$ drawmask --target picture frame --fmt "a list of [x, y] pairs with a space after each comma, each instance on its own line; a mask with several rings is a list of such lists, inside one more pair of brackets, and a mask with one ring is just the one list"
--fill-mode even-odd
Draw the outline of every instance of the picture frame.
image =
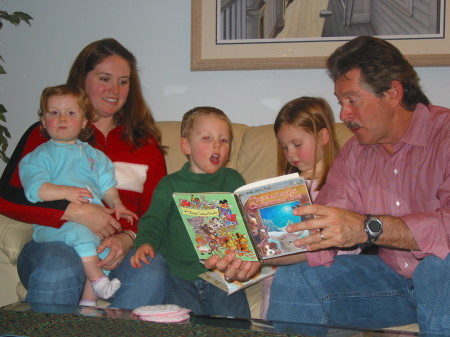
[[[266, 41], [259, 43], [253, 40], [248, 43], [239, 43], [217, 44], [216, 0], [191, 0], [191, 71], [228, 70], [282, 69], [315, 68], [324, 68], [327, 57], [338, 47], [350, 39], [327, 41], [312, 41], [273, 43]], [[399, 48], [413, 66], [450, 66], [450, 31], [449, 27], [450, 13], [450, 6], [444, 6], [443, 33], [441, 38], [428, 38], [418, 35], [418, 38], [400, 39], [390, 39], [388, 40]]]

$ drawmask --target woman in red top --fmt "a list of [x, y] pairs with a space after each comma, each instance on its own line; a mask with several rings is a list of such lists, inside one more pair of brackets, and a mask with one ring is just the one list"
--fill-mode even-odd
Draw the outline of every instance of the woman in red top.
[[[94, 134], [89, 144], [104, 152], [113, 162], [120, 196], [125, 206], [139, 216], [143, 215], [149, 206], [155, 186], [166, 173], [164, 158], [160, 142], [160, 133], [142, 95], [135, 57], [116, 40], [109, 38], [96, 41], [86, 46], [76, 58], [69, 73], [67, 83], [81, 87], [86, 91], [99, 117], [93, 124]], [[59, 228], [65, 221], [69, 220], [84, 224], [103, 240], [99, 248], [99, 253], [106, 248], [110, 249], [109, 255], [100, 263], [101, 267], [110, 271], [109, 278], [118, 277], [123, 284], [112, 299], [112, 307], [131, 309], [138, 306], [162, 303], [165, 293], [166, 264], [161, 256], [157, 256], [142, 269], [133, 269], [130, 264], [137, 225], [116, 221], [110, 209], [93, 204], [77, 205], [64, 200], [48, 202], [31, 203], [26, 200], [18, 174], [18, 163], [22, 157], [47, 140], [40, 133], [38, 122], [27, 130], [15, 150], [0, 180], [0, 213], [20, 221]], [[24, 246], [18, 261], [19, 276], [28, 291], [26, 300], [30, 302], [65, 304], [77, 304], [83, 289], [84, 275], [80, 259], [74, 250], [62, 243], [37, 243], [32, 241]]]

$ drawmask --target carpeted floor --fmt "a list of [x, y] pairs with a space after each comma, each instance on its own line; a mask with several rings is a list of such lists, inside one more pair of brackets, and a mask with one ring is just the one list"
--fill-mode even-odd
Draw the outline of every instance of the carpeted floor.
[[208, 326], [194, 323], [174, 324], [165, 324], [146, 322], [138, 320], [124, 319], [103, 318], [72, 314], [53, 314], [0, 310], [0, 335], [14, 335], [34, 337], [63, 336], [81, 336], [85, 337], [96, 336], [112, 336], [116, 337], [123, 336], [162, 336], [166, 337], [177, 336], [209, 336], [220, 337], [225, 336], [229, 337], [238, 336], [246, 337], [251, 336], [293, 336], [288, 334], [280, 334], [214, 326]]

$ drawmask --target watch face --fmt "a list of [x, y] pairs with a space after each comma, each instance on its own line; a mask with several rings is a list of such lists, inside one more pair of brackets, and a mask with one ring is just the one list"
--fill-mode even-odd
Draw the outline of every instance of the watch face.
[[369, 228], [371, 232], [377, 233], [381, 230], [382, 226], [380, 222], [381, 221], [375, 220], [371, 220], [368, 225]]

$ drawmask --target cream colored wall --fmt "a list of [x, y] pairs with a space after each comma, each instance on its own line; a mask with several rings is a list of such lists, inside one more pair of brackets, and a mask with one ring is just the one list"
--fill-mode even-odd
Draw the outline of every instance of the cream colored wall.
[[[64, 82], [69, 68], [77, 53], [89, 42], [104, 37], [116, 37], [137, 56], [145, 96], [157, 120], [179, 120], [184, 112], [197, 105], [214, 105], [224, 110], [234, 122], [255, 125], [272, 123], [279, 108], [289, 100], [302, 95], [323, 96], [331, 103], [337, 118], [338, 106], [334, 97], [332, 84], [323, 69], [228, 71], [190, 72], [190, 0], [135, 0], [131, 1], [113, 0], [3, 0], [0, 4], [0, 9], [10, 11], [25, 11], [34, 17], [31, 27], [23, 24], [17, 27], [5, 23], [0, 36], [0, 54], [6, 62], [5, 67], [8, 74], [0, 76], [0, 103], [5, 105], [8, 111], [6, 115], [12, 138], [7, 152], [10, 154], [24, 131], [35, 120], [39, 96], [44, 87]], [[426, 92], [435, 104], [450, 106], [450, 83], [450, 67], [440, 68], [418, 68]], [[0, 162], [0, 173], [5, 168]]]

